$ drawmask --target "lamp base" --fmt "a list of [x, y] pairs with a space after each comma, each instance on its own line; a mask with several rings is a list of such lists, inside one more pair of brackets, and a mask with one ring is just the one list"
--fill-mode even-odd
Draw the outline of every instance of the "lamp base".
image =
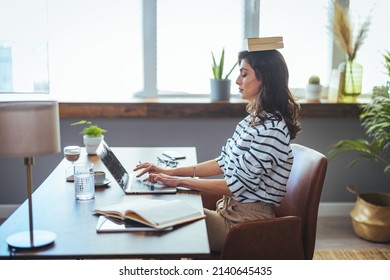
[[40, 247], [51, 244], [56, 238], [56, 234], [52, 232], [43, 230], [34, 230], [33, 233], [34, 241], [33, 239], [33, 244], [31, 244], [30, 239], [30, 231], [25, 231], [17, 233], [14, 234], [8, 237], [6, 241], [7, 241], [8, 245], [18, 248], [33, 248]]

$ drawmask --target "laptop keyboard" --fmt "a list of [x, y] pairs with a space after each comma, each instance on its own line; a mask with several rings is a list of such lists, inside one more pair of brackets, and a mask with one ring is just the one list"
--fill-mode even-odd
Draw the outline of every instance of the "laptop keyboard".
[[145, 182], [141, 179], [137, 179], [134, 182], [133, 186], [132, 184], [132, 190], [135, 191], [150, 190], [154, 190], [153, 184], [150, 182]]

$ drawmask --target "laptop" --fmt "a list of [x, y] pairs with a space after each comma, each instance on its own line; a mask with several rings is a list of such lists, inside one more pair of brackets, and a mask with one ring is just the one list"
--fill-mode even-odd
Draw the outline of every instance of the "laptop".
[[177, 189], [158, 183], [144, 182], [142, 178], [137, 178], [135, 173], [128, 173], [106, 142], [102, 140], [96, 152], [97, 155], [101, 160], [124, 192], [126, 194], [172, 194], [176, 193]]

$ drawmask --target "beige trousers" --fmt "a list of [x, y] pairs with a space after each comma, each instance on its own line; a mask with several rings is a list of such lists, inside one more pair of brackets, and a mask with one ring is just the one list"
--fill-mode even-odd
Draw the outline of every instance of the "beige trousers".
[[221, 252], [227, 235], [230, 229], [235, 225], [240, 222], [251, 220], [266, 219], [275, 217], [275, 215], [271, 204], [262, 202], [248, 203], [241, 203], [229, 197], [225, 196], [217, 202], [215, 211], [207, 209], [204, 209], [206, 217], [206, 222], [210, 247], [211, 250], [217, 252]]

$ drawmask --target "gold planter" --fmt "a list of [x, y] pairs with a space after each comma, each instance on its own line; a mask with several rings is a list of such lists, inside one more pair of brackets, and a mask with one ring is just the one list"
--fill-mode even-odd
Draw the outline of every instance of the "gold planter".
[[368, 241], [385, 243], [390, 241], [390, 194], [384, 193], [365, 193], [359, 194], [355, 189], [348, 188], [348, 190], [356, 195], [357, 199], [355, 205], [350, 214], [354, 231], [357, 236]]

